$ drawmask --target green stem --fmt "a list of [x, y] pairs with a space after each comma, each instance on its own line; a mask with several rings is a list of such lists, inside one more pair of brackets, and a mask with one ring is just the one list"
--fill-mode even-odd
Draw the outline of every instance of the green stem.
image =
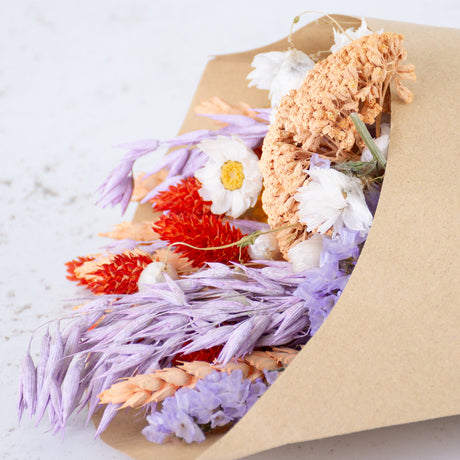
[[266, 231], [261, 231], [259, 230], [245, 236], [238, 241], [221, 246], [215, 247], [208, 247], [204, 248], [196, 247], [187, 243], [183, 242], [179, 242], [173, 243], [168, 246], [168, 252], [171, 247], [181, 245], [197, 250], [201, 250], [206, 251], [224, 249], [231, 247], [237, 246], [241, 248], [249, 245], [253, 244], [256, 238], [261, 235], [273, 233], [284, 230], [290, 228], [296, 227], [299, 224], [293, 224]]
[[357, 130], [364, 142], [371, 152], [375, 161], [384, 169], [386, 168], [386, 160], [378, 147], [369, 132], [366, 126], [363, 122], [359, 117], [357, 113], [352, 113], [350, 116]]

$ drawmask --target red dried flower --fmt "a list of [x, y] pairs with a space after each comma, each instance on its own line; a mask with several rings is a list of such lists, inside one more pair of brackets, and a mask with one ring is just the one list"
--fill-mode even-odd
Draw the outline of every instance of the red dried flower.
[[80, 278], [76, 276], [75, 270], [80, 267], [86, 262], [95, 260], [95, 256], [86, 256], [82, 257], [78, 257], [78, 258], [65, 263], [66, 270], [69, 274], [66, 277], [68, 280], [76, 282], [80, 285], [86, 285], [87, 281], [83, 278]]
[[172, 363], [176, 365], [182, 362], [205, 361], [211, 364], [218, 357], [223, 347], [222, 345], [218, 345], [213, 347], [186, 354], [177, 354], [173, 359]]
[[110, 260], [99, 265], [97, 269], [91, 273], [92, 277], [88, 281], [88, 287], [94, 294], [131, 294], [138, 291], [137, 283], [141, 273], [145, 267], [153, 261], [149, 254], [139, 250], [130, 251], [128, 250], [121, 254], [111, 255]]
[[254, 148], [253, 149], [254, 153], [260, 158], [262, 154], [262, 145], [260, 145]]
[[168, 189], [159, 193], [155, 197], [153, 207], [154, 211], [169, 211], [175, 214], [187, 213], [194, 214], [200, 217], [205, 214], [209, 214], [212, 202], [203, 200], [198, 192], [201, 187], [201, 183], [194, 177], [190, 177], [181, 180], [177, 185], [170, 186]]
[[100, 259], [93, 258], [81, 258], [67, 263], [69, 274], [68, 279], [75, 281], [91, 290], [94, 294], [130, 294], [138, 291], [137, 284], [140, 275], [144, 268], [153, 261], [151, 256], [143, 251], [137, 249], [135, 250], [128, 250], [120, 254], [111, 254]]
[[[177, 214], [170, 213], [167, 215], [162, 215], [153, 228], [160, 235], [160, 239], [172, 243], [176, 243], [180, 242], [189, 244], [198, 248], [218, 247], [237, 242], [244, 236], [240, 230], [232, 226], [220, 217], [213, 214], [205, 214], [200, 217], [189, 213]], [[206, 262], [218, 262], [225, 263], [243, 261], [249, 261], [249, 256], [246, 247], [240, 249], [236, 246], [223, 249], [209, 250], [204, 250], [193, 249], [182, 245], [174, 246], [176, 252], [179, 252], [189, 259], [194, 267], [200, 267]]]

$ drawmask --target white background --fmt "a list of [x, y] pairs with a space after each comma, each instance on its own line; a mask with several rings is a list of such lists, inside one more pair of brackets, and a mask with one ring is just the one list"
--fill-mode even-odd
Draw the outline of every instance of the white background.
[[[93, 205], [97, 187], [122, 156], [122, 152], [110, 147], [122, 142], [155, 137], [166, 139], [175, 135], [182, 121], [209, 56], [246, 50], [273, 42], [288, 34], [292, 18], [301, 11], [317, 9], [329, 13], [341, 13], [450, 27], [460, 27], [460, 3], [456, 0], [406, 2], [334, 1], [245, 1], [81, 0], [0, 0], [0, 282], [1, 308], [0, 335], [0, 459], [121, 459], [128, 458], [93, 437], [94, 427], [84, 427], [84, 415], [71, 419], [64, 438], [47, 433], [46, 422], [37, 428], [26, 417], [19, 428], [16, 417], [17, 379], [20, 364], [32, 332], [42, 323], [70, 311], [68, 300], [81, 292], [64, 278], [64, 261], [95, 251], [107, 242], [96, 235], [122, 220], [118, 209], [101, 210]], [[399, 426], [293, 446], [252, 458], [367, 459], [460, 459], [460, 417]], [[130, 208], [124, 220], [130, 219], [134, 210]]]

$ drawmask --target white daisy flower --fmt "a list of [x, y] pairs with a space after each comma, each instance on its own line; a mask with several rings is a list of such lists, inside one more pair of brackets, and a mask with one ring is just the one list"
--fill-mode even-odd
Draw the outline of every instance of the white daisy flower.
[[305, 78], [307, 73], [315, 67], [315, 62], [309, 58], [306, 54], [301, 51], [294, 49], [290, 49], [285, 52], [275, 52], [261, 53], [255, 56], [252, 63], [253, 71], [246, 77], [251, 80], [249, 86], [255, 86], [260, 89], [270, 90], [269, 96], [271, 101], [272, 108], [276, 108], [279, 104], [281, 98], [285, 95], [292, 89], [298, 89]]
[[297, 273], [305, 271], [310, 269], [320, 267], [320, 260], [323, 244], [323, 237], [318, 234], [314, 234], [308, 239], [297, 244], [289, 249], [288, 254], [294, 272]]
[[[374, 139], [374, 140], [385, 159], [387, 159], [389, 146], [390, 136], [390, 130], [391, 128], [389, 123], [381, 123], [381, 133], [380, 137]], [[361, 157], [361, 161], [368, 162], [373, 160], [373, 156], [368, 147], [365, 147], [362, 152]]]
[[367, 234], [372, 223], [372, 215], [367, 206], [363, 192], [363, 183], [357, 178], [348, 176], [334, 169], [320, 168], [313, 168], [308, 171], [311, 180], [299, 189], [295, 197], [299, 204], [299, 211], [300, 221], [306, 224], [308, 231], [316, 230], [320, 233], [324, 233], [332, 227], [334, 235], [343, 227]]
[[239, 138], [235, 136], [231, 138], [220, 136], [216, 138], [203, 141], [197, 146], [210, 157], [205, 166], [195, 172], [195, 177], [201, 182], [202, 187], [199, 191], [201, 197], [206, 201], [212, 201], [211, 210], [214, 214], [226, 214], [234, 218], [241, 216], [247, 209], [254, 206], [262, 189], [262, 175], [259, 169], [259, 160], [256, 154]]
[[248, 253], [252, 260], [275, 260], [279, 259], [281, 255], [279, 248], [278, 241], [274, 233], [267, 233], [261, 235], [257, 237], [253, 244], [248, 246]]
[[[362, 18], [362, 22], [360, 27], [356, 30], [352, 28], [346, 29], [345, 32], [341, 32], [335, 29], [333, 30], [334, 36], [334, 43], [330, 49], [330, 51], [334, 53], [343, 47], [349, 44], [353, 40], [369, 35], [373, 33], [369, 28], [364, 18]], [[376, 32], [379, 34], [383, 32], [383, 29]]]

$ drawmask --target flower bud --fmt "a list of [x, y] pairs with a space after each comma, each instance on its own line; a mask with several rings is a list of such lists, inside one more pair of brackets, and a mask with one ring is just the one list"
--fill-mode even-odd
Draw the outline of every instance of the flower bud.
[[262, 235], [257, 237], [253, 244], [248, 246], [248, 253], [252, 260], [276, 260], [280, 258], [280, 253], [277, 239], [273, 233], [260, 234]]
[[148, 290], [148, 286], [158, 283], [164, 283], [165, 281], [164, 273], [166, 273], [170, 278], [174, 279], [178, 279], [178, 275], [176, 270], [169, 264], [161, 262], [152, 262], [145, 267], [140, 276], [138, 280], [138, 288], [139, 292]]

